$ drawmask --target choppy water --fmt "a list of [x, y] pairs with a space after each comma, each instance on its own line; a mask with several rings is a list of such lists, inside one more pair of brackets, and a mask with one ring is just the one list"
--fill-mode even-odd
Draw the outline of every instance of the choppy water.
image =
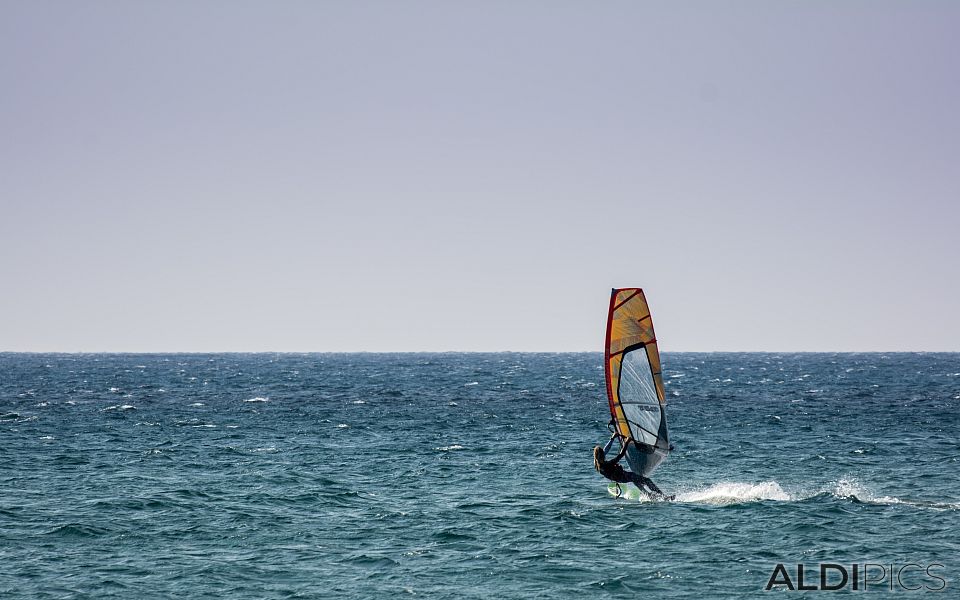
[[960, 597], [960, 414], [960, 354], [665, 354], [664, 359], [672, 439], [677, 449], [653, 477], [675, 502], [652, 502], [631, 492], [619, 498], [592, 469], [591, 446], [606, 440], [607, 413], [600, 354], [48, 355], [0, 354], [0, 598], [375, 598], [395, 595], [434, 598], [728, 597], [761, 596], [776, 563], [942, 563], [946, 597]]

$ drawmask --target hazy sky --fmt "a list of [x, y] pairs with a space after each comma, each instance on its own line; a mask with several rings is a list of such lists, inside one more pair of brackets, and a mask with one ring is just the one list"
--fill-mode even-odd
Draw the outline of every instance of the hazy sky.
[[452, 2], [0, 1], [0, 351], [110, 351], [601, 350], [610, 287], [642, 286], [650, 302], [662, 350], [960, 350], [960, 62], [960, 2]]

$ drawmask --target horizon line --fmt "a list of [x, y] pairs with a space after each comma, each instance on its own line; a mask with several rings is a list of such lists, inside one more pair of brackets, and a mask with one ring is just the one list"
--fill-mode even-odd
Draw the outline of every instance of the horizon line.
[[[102, 354], [146, 355], [157, 354], [334, 354], [578, 354], [603, 353], [603, 349], [578, 350], [453, 350], [446, 350], [173, 350], [138, 350], [134, 351], [114, 350], [0, 350], [0, 355], [11, 354], [31, 354], [35, 355], [52, 354], [75, 355]], [[818, 350], [660, 350], [660, 354], [887, 354], [960, 353], [960, 350], [921, 350], [899, 349], [877, 350]]]

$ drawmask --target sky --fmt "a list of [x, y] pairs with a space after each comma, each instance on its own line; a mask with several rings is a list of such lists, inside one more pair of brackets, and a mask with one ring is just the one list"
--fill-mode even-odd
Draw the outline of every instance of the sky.
[[0, 351], [601, 351], [610, 287], [644, 287], [663, 351], [960, 351], [960, 253], [956, 241], [960, 216], [960, 3], [875, 1], [639, 2], [98, 1], [0, 0]]

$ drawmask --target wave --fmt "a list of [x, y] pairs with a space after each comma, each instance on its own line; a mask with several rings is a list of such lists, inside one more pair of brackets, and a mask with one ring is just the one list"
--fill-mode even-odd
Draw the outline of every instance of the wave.
[[73, 538], [85, 538], [98, 537], [109, 534], [109, 530], [97, 526], [80, 523], [69, 523], [57, 526], [45, 532], [44, 535]]

